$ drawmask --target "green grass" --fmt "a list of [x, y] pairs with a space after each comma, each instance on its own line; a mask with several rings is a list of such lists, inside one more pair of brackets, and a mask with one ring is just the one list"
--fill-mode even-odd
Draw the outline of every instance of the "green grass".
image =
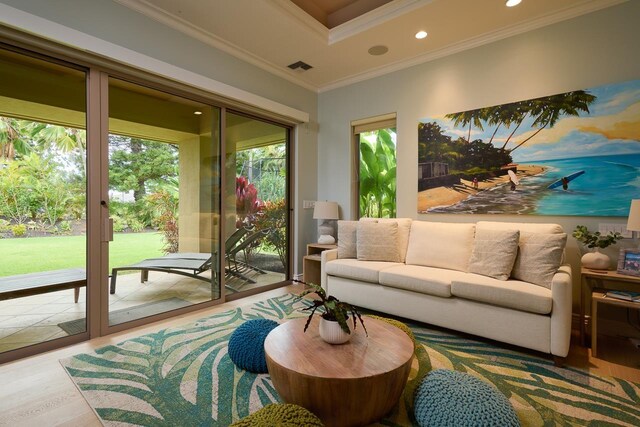
[[[14, 238], [0, 239], [0, 277], [44, 271], [71, 268], [86, 268], [86, 236], [57, 236], [56, 237]], [[158, 233], [115, 233], [114, 241], [109, 243], [109, 271], [112, 267], [133, 264], [146, 258], [162, 256], [162, 235]]]

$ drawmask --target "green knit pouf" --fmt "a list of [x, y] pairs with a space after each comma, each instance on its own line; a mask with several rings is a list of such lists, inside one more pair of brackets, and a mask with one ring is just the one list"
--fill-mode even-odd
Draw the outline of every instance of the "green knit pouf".
[[321, 420], [311, 412], [300, 406], [292, 404], [270, 404], [231, 425], [231, 427], [271, 427], [275, 426], [284, 427], [323, 427]]
[[414, 410], [416, 420], [421, 427], [428, 426], [432, 427], [453, 426], [457, 427], [474, 426], [498, 426], [511, 427], [520, 426], [518, 418], [512, 406], [506, 397], [492, 385], [485, 382], [471, 375], [462, 372], [439, 369], [431, 372], [421, 381], [414, 398]]
[[383, 317], [374, 315], [366, 315], [366, 317], [370, 317], [379, 320], [383, 321], [397, 327], [407, 334], [414, 344], [414, 348], [416, 348], [417, 343], [414, 335], [410, 328], [404, 323], [397, 320]]

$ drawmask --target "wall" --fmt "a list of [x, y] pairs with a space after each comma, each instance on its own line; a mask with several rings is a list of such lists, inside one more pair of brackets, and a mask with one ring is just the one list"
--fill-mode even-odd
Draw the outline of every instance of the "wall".
[[306, 249], [304, 243], [314, 239], [315, 223], [309, 212], [301, 210], [303, 199], [316, 200], [316, 187], [317, 95], [284, 79], [275, 76], [219, 50], [160, 24], [113, 1], [59, 0], [1, 0], [4, 4], [100, 39], [129, 49], [166, 63], [302, 111], [309, 113], [310, 123], [301, 125], [295, 130], [296, 144], [294, 151], [296, 168], [294, 197], [296, 204], [294, 235], [303, 237], [295, 242], [295, 270], [301, 272], [301, 259]]
[[[344, 184], [351, 180], [350, 147], [350, 121], [392, 112], [397, 112], [398, 216], [434, 221], [463, 222], [482, 220], [545, 222], [560, 223], [569, 234], [579, 223], [594, 229], [599, 222], [626, 223], [624, 218], [536, 216], [517, 216], [417, 214], [417, 126], [419, 119], [433, 115], [467, 110], [640, 78], [640, 56], [636, 54], [640, 41], [640, 28], [637, 24], [640, 8], [640, 1], [630, 1], [623, 4], [394, 73], [320, 94], [319, 99], [319, 120], [321, 124], [318, 142], [318, 199], [336, 200], [341, 205], [343, 219], [355, 217], [349, 206], [350, 188]], [[579, 250], [574, 238], [569, 238], [567, 256], [574, 269], [574, 310], [579, 300]], [[619, 246], [611, 249], [609, 253], [616, 254]]]

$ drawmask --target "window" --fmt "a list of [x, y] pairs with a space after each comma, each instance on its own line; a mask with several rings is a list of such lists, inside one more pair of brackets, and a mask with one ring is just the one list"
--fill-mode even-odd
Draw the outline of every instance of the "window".
[[396, 217], [396, 138], [395, 113], [392, 117], [382, 117], [367, 119], [352, 123], [354, 131], [354, 139], [357, 145], [356, 188], [356, 199], [357, 206], [353, 206], [359, 217], [391, 218]]

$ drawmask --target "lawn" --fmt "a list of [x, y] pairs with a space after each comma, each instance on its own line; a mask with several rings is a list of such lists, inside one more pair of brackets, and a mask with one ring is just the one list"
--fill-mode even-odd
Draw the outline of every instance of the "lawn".
[[[37, 237], [0, 239], [0, 277], [35, 272], [77, 267], [86, 268], [86, 236], [57, 236], [55, 237]], [[158, 233], [115, 233], [114, 241], [109, 243], [109, 271], [112, 267], [133, 264], [146, 258], [162, 256], [162, 235]]]

